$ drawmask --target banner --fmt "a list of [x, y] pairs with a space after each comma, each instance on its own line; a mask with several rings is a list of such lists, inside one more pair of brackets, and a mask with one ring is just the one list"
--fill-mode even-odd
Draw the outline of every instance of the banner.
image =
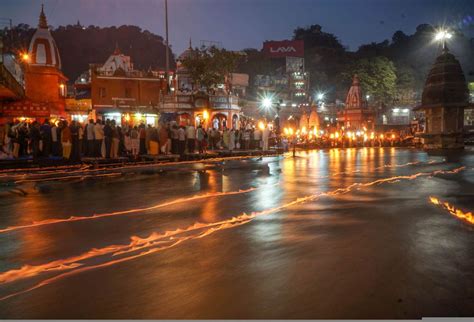
[[20, 100], [20, 101], [4, 103], [0, 105], [0, 115], [4, 116], [21, 117], [49, 117], [52, 111], [50, 104], [45, 102], [34, 102], [27, 100]]
[[263, 43], [263, 52], [267, 58], [273, 58], [294, 57], [304, 57], [304, 40], [292, 40], [294, 41], [286, 40], [283, 41], [267, 41]]

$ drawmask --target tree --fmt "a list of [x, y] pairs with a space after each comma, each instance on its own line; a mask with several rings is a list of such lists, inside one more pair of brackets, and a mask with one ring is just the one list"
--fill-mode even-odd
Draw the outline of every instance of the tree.
[[414, 105], [417, 93], [416, 88], [417, 88], [416, 83], [415, 70], [409, 66], [403, 65], [397, 65], [396, 72], [397, 77], [396, 86], [396, 92], [395, 99], [397, 103], [401, 104], [410, 105]]
[[350, 73], [345, 75], [347, 79], [351, 79], [354, 74], [358, 75], [362, 89], [364, 93], [371, 96], [377, 103], [384, 104], [388, 104], [392, 103], [396, 93], [396, 85], [397, 77], [394, 63], [387, 58], [382, 56], [371, 58], [366, 58], [360, 59], [354, 62], [350, 69]]
[[330, 33], [324, 32], [320, 25], [315, 24], [305, 28], [299, 27], [294, 30], [293, 40], [303, 40], [305, 44], [305, 70], [309, 72], [310, 80], [311, 93], [321, 90], [325, 91], [328, 99], [335, 99], [340, 88], [342, 88], [339, 76], [346, 68], [347, 64], [347, 51], [336, 36]]
[[212, 46], [191, 49], [190, 53], [187, 57], [183, 58], [182, 62], [194, 84], [200, 89], [209, 90], [215, 88], [218, 84], [223, 84], [228, 77], [236, 68], [238, 62], [241, 57], [239, 54]]

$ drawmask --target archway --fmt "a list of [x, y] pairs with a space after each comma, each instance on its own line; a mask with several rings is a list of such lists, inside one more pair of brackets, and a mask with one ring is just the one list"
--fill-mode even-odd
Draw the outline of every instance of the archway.
[[216, 113], [213, 117], [211, 122], [211, 126], [215, 129], [221, 130], [228, 126], [227, 121], [227, 115], [226, 115], [222, 113]]
[[239, 123], [239, 116], [236, 114], [235, 113], [232, 117], [232, 126], [234, 129], [238, 129], [240, 128]]

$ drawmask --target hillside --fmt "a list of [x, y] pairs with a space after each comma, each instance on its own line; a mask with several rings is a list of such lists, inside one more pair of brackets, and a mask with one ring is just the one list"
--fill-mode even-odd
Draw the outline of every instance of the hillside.
[[[163, 42], [163, 38], [137, 26], [103, 27], [91, 26], [85, 27], [79, 23], [75, 25], [61, 26], [50, 29], [57, 44], [62, 61], [62, 69], [65, 75], [73, 82], [83, 71], [87, 70], [90, 63], [103, 63], [114, 50], [116, 44], [124, 54], [130, 55], [136, 69], [165, 68], [165, 58], [166, 48]], [[27, 48], [35, 29], [25, 24], [19, 24], [10, 31], [6, 31], [4, 39], [6, 49], [15, 52], [24, 52]], [[174, 68], [175, 64], [173, 54], [170, 50], [170, 67]]]

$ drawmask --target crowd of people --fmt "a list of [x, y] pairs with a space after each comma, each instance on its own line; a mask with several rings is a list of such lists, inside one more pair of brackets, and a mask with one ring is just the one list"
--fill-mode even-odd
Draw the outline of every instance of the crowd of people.
[[82, 157], [107, 158], [113, 158], [124, 157], [137, 158], [141, 155], [176, 154], [182, 156], [186, 153], [205, 153], [209, 150], [242, 150], [269, 149], [269, 141], [274, 138], [274, 133], [267, 127], [262, 130], [251, 126], [239, 129], [229, 129], [225, 127], [221, 130], [214, 128], [205, 129], [201, 124], [196, 127], [192, 124], [185, 126], [179, 125], [175, 122], [162, 123], [158, 127], [143, 124], [118, 126], [114, 120], [90, 120], [86, 125], [76, 121], [69, 122], [65, 120], [52, 123], [47, 118], [43, 123], [18, 121], [12, 122], [0, 126], [0, 159], [17, 159], [31, 156], [35, 161], [39, 158], [58, 157], [78, 162]]

